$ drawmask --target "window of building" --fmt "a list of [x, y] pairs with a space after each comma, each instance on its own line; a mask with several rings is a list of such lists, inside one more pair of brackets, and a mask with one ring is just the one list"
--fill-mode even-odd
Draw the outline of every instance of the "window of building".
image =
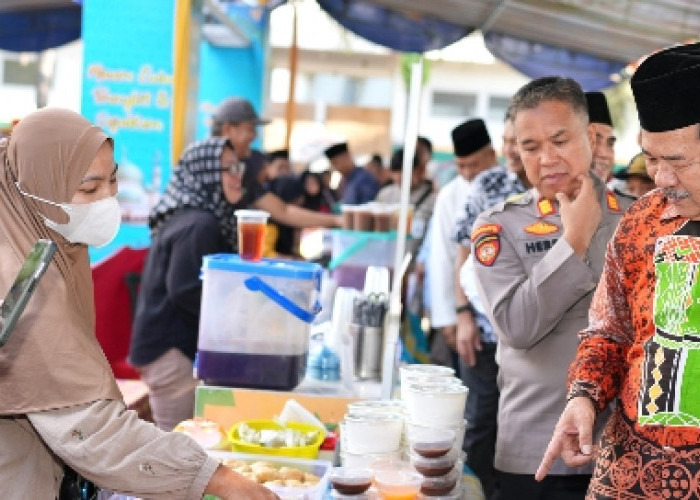
[[474, 94], [470, 94], [451, 92], [437, 91], [432, 94], [432, 115], [438, 117], [460, 118], [464, 119], [476, 115], [477, 96]]
[[9, 59], [4, 59], [3, 81], [5, 84], [28, 85], [33, 86], [37, 84], [39, 72], [38, 61], [36, 60], [29, 62], [20, 62], [19, 60]]
[[504, 120], [507, 109], [510, 102], [510, 98], [501, 96], [489, 96], [488, 105], [488, 116], [489, 120], [495, 122]]

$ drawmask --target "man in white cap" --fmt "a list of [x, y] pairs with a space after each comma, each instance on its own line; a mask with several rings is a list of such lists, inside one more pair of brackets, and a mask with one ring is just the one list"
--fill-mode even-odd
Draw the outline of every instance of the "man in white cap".
[[[700, 393], [698, 389], [700, 342], [700, 165], [700, 44], [678, 46], [652, 54], [641, 64], [630, 81], [642, 129], [641, 144], [648, 167], [653, 167], [657, 189], [638, 200], [624, 215], [606, 252], [605, 266], [589, 312], [589, 326], [580, 333], [581, 343], [569, 370], [567, 404], [559, 420], [535, 478], [542, 481], [559, 455], [570, 467], [582, 467], [596, 458], [595, 468], [586, 499], [674, 498], [699, 499], [700, 470]], [[618, 403], [597, 447], [592, 432], [594, 417], [613, 400]]]

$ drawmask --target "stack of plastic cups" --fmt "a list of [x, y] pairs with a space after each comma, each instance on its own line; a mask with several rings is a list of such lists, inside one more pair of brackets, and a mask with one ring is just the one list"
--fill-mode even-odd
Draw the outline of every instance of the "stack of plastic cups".
[[454, 375], [452, 368], [426, 364], [402, 366], [400, 370], [401, 386], [401, 396], [405, 406], [406, 421], [405, 425], [406, 433], [404, 441], [408, 446], [407, 453], [411, 464], [423, 477], [421, 488], [422, 497], [433, 500], [436, 498], [455, 499], [461, 498], [463, 458], [462, 446], [465, 428], [464, 411], [468, 389]]

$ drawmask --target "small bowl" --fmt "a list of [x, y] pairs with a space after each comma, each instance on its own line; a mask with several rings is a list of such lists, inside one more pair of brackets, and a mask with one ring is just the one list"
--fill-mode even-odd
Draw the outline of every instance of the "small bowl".
[[373, 478], [373, 472], [369, 469], [341, 467], [334, 467], [329, 476], [329, 480], [334, 490], [341, 494], [346, 496], [363, 494], [370, 488]]
[[379, 470], [375, 472], [374, 478], [375, 486], [379, 493], [381, 498], [385, 500], [407, 500], [416, 498], [420, 490], [421, 485], [424, 479], [420, 474], [405, 467], [400, 468]]
[[458, 453], [451, 451], [442, 456], [434, 458], [427, 458], [412, 452], [410, 455], [410, 462], [417, 472], [426, 477], [433, 477], [444, 476], [452, 471], [459, 458]]
[[437, 428], [423, 425], [413, 424], [406, 424], [406, 431], [409, 444], [412, 451], [426, 458], [436, 458], [445, 455], [453, 449], [456, 438], [456, 431], [452, 429], [442, 428]]

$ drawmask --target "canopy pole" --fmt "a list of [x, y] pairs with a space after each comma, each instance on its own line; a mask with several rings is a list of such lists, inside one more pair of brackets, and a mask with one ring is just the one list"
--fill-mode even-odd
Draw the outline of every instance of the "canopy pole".
[[293, 18], [292, 41], [289, 53], [289, 76], [288, 99], [286, 110], [286, 123], [285, 148], [289, 150], [290, 148], [291, 135], [295, 119], [295, 90], [298, 62], [298, 27], [297, 8], [296, 3], [292, 1], [291, 4], [293, 12]]
[[382, 399], [391, 399], [396, 373], [395, 364], [397, 352], [401, 313], [401, 297], [403, 277], [407, 263], [411, 259], [411, 255], [405, 255], [408, 214], [408, 208], [414, 155], [416, 148], [420, 110], [420, 100], [422, 91], [423, 57], [421, 56], [417, 62], [412, 64], [409, 94], [407, 122], [404, 139], [404, 151], [402, 169], [400, 207], [398, 222], [396, 246], [394, 260], [392, 287], [389, 300], [389, 311], [387, 323], [385, 330], [382, 373]]

